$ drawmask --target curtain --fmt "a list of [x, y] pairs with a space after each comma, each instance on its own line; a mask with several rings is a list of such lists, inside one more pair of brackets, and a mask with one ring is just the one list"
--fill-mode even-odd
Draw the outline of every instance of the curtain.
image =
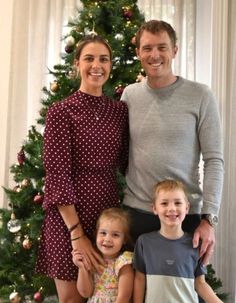
[[195, 35], [196, 27], [195, 29], [196, 21], [196, 0], [138, 0], [138, 5], [140, 9], [145, 15], [145, 20], [158, 19], [164, 20], [172, 25], [175, 30], [177, 34], [178, 41], [177, 42], [179, 48], [178, 53], [174, 61], [174, 65], [173, 67], [174, 73], [182, 76], [188, 79], [193, 80], [195, 79]]

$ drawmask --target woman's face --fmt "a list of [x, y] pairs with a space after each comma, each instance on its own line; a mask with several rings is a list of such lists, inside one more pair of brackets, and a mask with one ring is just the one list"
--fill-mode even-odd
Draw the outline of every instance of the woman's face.
[[92, 42], [85, 45], [81, 52], [79, 59], [74, 62], [80, 74], [81, 80], [80, 90], [86, 93], [94, 95], [101, 95], [102, 91], [102, 87], [104, 83], [108, 80], [110, 74], [111, 68], [111, 59], [109, 51], [105, 45], [101, 43], [97, 42]]

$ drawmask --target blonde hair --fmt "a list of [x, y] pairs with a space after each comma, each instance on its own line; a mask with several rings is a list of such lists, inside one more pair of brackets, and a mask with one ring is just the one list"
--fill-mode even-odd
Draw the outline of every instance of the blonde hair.
[[154, 188], [154, 199], [153, 203], [155, 202], [158, 197], [158, 193], [159, 194], [161, 190], [166, 191], [170, 191], [179, 190], [183, 191], [183, 192], [185, 196], [185, 200], [188, 201], [188, 197], [186, 189], [184, 185], [181, 181], [169, 179], [165, 180], [164, 180], [156, 184]]
[[130, 233], [130, 218], [128, 212], [124, 210], [121, 208], [115, 207], [111, 207], [113, 208], [110, 208], [103, 210], [99, 217], [97, 221], [96, 228], [96, 234], [98, 230], [101, 222], [104, 220], [118, 220], [121, 222], [125, 238], [124, 236], [124, 238], [125, 244], [129, 244], [131, 242]]

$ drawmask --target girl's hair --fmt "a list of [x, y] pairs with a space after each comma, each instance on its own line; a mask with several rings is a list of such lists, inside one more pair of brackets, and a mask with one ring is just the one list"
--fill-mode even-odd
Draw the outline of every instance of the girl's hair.
[[128, 247], [131, 242], [130, 233], [130, 217], [127, 211], [126, 211], [121, 208], [115, 207], [111, 207], [113, 208], [110, 208], [103, 210], [99, 217], [97, 221], [96, 228], [96, 232], [98, 231], [101, 221], [108, 220], [118, 220], [121, 222], [124, 234], [124, 237], [125, 245]]
[[181, 181], [169, 179], [165, 180], [164, 180], [156, 184], [156, 185], [154, 188], [154, 201], [152, 202], [155, 202], [161, 190], [166, 191], [170, 191], [179, 190], [183, 191], [183, 192], [185, 196], [186, 201], [188, 201], [188, 197], [186, 189], [184, 185]]
[[136, 34], [135, 39], [136, 46], [139, 50], [140, 46], [140, 40], [143, 33], [145, 31], [151, 32], [153, 34], [166, 31], [169, 36], [173, 47], [177, 46], [176, 45], [177, 40], [177, 36], [175, 31], [170, 24], [164, 21], [160, 20], [150, 20], [148, 21], [143, 23]]
[[80, 56], [83, 49], [87, 44], [92, 43], [98, 43], [102, 44], [106, 47], [109, 52], [110, 58], [111, 61], [112, 59], [112, 50], [110, 46], [106, 40], [100, 36], [94, 33], [85, 36], [80, 40], [76, 47], [75, 55], [75, 59], [78, 60], [80, 59]]

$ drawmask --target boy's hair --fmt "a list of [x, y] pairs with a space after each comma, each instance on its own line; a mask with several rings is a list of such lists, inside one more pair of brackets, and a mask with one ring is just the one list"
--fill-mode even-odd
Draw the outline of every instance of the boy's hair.
[[170, 24], [164, 21], [160, 20], [150, 20], [148, 21], [143, 23], [136, 34], [135, 39], [135, 43], [137, 48], [139, 49], [140, 47], [140, 40], [143, 33], [145, 31], [152, 32], [150, 33], [155, 34], [159, 32], [163, 32], [166, 31], [169, 36], [172, 43], [172, 46], [175, 47], [176, 45], [177, 40], [177, 36], [175, 31]]
[[110, 58], [111, 61], [112, 59], [112, 50], [108, 42], [103, 38], [95, 33], [94, 33], [87, 35], [82, 38], [79, 42], [76, 47], [75, 55], [75, 59], [78, 60], [80, 59], [80, 56], [83, 49], [87, 44], [92, 43], [98, 43], [102, 44], [106, 47], [109, 52]]
[[166, 191], [170, 191], [179, 190], [183, 191], [183, 192], [185, 196], [186, 201], [188, 201], [188, 197], [186, 189], [184, 185], [181, 181], [169, 179], [165, 180], [164, 180], [156, 184], [154, 188], [154, 198], [153, 202], [155, 202], [157, 198], [159, 193], [161, 190]]
[[111, 207], [113, 208], [110, 208], [103, 210], [98, 219], [96, 225], [96, 232], [98, 231], [101, 221], [106, 220], [119, 220], [122, 224], [123, 229], [125, 238], [125, 244], [130, 244], [131, 240], [130, 235], [130, 217], [128, 213], [128, 212], [121, 208], [115, 207]]

